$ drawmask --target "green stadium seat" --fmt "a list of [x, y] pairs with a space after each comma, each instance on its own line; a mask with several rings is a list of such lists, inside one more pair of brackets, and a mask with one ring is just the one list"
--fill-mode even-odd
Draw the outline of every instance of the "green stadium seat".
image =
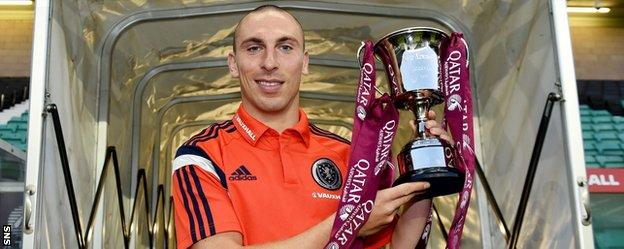
[[22, 151], [26, 152], [27, 148], [27, 144], [25, 143], [23, 143], [16, 146], [16, 147], [22, 150]]
[[614, 131], [603, 131], [605, 132], [594, 133], [594, 138], [599, 142], [607, 140], [619, 140], [618, 135], [618, 133]]
[[20, 150], [27, 151], [27, 142], [28, 118], [28, 111], [26, 111], [20, 115], [16, 117], [11, 118], [6, 124], [0, 124], [0, 139], [4, 140]]
[[611, 116], [611, 114], [606, 110], [593, 110], [590, 112], [593, 117], [602, 116]]
[[[624, 168], [624, 116], [616, 116], [610, 113], [606, 110], [595, 110], [586, 105], [580, 105], [579, 108], [581, 115], [581, 123], [584, 146], [585, 161], [587, 167], [605, 167], [609, 168], [616, 167], [620, 167]], [[622, 103], [624, 104], [624, 99]]]
[[9, 124], [27, 124], [27, 120], [23, 120], [20, 118], [14, 118], [16, 117], [13, 118], [6, 123]]
[[25, 144], [27, 141], [28, 135], [25, 131], [22, 131], [18, 132], [18, 135], [20, 139], [22, 142], [23, 143]]
[[612, 124], [594, 124], [592, 127], [592, 129], [596, 132], [610, 131], [615, 130]]
[[17, 145], [22, 143], [22, 141], [18, 139], [6, 138], [7, 139], [3, 138], [3, 140], [4, 140], [10, 144], [14, 146], [18, 146]]
[[596, 117], [592, 117], [592, 122], [597, 124], [600, 123], [612, 123], [612, 117], [610, 116], [594, 116]]
[[584, 151], [584, 154], [587, 155], [593, 156], [600, 155], [597, 150], [591, 150], [589, 151]]
[[591, 151], [596, 150], [596, 147], [594, 142], [592, 141], [584, 141], [584, 149], [587, 153], [587, 151]]
[[16, 128], [18, 127], [14, 126], [4, 125], [0, 125], [0, 133], [12, 133], [16, 132]]
[[624, 229], [620, 229], [614, 228], [616, 229], [607, 229], [599, 231], [594, 231], [596, 248], [600, 249], [601, 248], [624, 248], [624, 239], [622, 239], [622, 235], [624, 235]]
[[596, 150], [597, 150], [599, 154], [617, 155], [621, 154], [624, 155], [624, 154], [621, 148], [620, 143], [619, 141], [602, 141], [604, 142], [596, 143]]
[[7, 126], [11, 127], [16, 133], [19, 126], [19, 124], [12, 123], [8, 123], [10, 124], [7, 124]]
[[583, 131], [582, 134], [583, 140], [587, 141], [588, 140], [593, 140], [594, 138], [594, 133], [591, 129], [590, 131]]
[[624, 156], [614, 155], [598, 155], [594, 156], [597, 162], [598, 161], [600, 165], [600, 166], [610, 168], [624, 167]]
[[599, 163], [598, 162], [593, 155], [589, 155], [585, 154], [585, 162], [587, 166], [590, 166], [599, 167]]
[[613, 131], [615, 130], [612, 124], [593, 124], [592, 126], [592, 130], [594, 130], [596, 132]]
[[24, 132], [19, 132], [15, 133], [0, 133], [0, 138], [6, 141], [11, 143], [13, 142], [26, 143], [27, 139], [26, 133]]

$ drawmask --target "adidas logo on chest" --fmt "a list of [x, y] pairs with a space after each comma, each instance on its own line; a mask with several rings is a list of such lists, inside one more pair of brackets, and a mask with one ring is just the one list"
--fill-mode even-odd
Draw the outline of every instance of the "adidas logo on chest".
[[257, 180], [257, 177], [250, 172], [244, 165], [239, 166], [234, 172], [233, 171], [229, 177], [229, 180], [234, 181], [253, 181]]

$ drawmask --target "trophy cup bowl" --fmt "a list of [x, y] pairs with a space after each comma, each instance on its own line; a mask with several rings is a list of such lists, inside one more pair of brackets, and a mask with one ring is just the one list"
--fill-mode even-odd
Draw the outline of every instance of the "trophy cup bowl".
[[415, 27], [398, 30], [387, 35], [379, 40], [374, 46], [374, 52], [377, 57], [384, 65], [389, 81], [391, 94], [396, 97], [394, 103], [397, 108], [411, 111], [415, 114], [416, 138], [405, 145], [398, 155], [398, 161], [400, 176], [394, 183], [395, 186], [407, 182], [425, 181], [430, 183], [430, 188], [418, 197], [424, 199], [456, 193], [462, 190], [464, 182], [464, 173], [455, 167], [452, 147], [445, 141], [435, 137], [427, 135], [425, 125], [429, 109], [433, 106], [444, 102], [444, 96], [440, 88], [440, 72], [439, 51], [443, 40], [448, 39], [448, 35], [439, 29]]

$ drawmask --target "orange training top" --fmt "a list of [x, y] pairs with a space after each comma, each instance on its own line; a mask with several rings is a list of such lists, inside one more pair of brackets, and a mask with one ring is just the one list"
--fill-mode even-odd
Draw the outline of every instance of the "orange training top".
[[[310, 124], [304, 112], [299, 110], [299, 123], [279, 134], [251, 116], [240, 106], [232, 120], [212, 125], [195, 135], [180, 147], [173, 162], [172, 190], [178, 248], [187, 248], [196, 242], [217, 233], [235, 231], [242, 234], [244, 245], [257, 244], [286, 239], [302, 232], [321, 222], [336, 211], [345, 180], [350, 146], [348, 140]], [[387, 229], [367, 239], [367, 245], [378, 247], [388, 243], [392, 229]]]

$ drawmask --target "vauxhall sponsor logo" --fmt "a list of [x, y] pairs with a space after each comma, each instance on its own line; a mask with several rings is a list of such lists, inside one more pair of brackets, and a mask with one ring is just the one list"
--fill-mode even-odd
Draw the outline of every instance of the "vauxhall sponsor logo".
[[312, 192], [312, 197], [316, 199], [331, 199], [338, 200], [340, 199], [340, 195], [333, 194], [320, 192]]
[[256, 136], [255, 135], [247, 125], [246, 127], [246, 123], [245, 125], [237, 114], [235, 118], [238, 123], [243, 129], [248, 136], [254, 141], [256, 140]]

